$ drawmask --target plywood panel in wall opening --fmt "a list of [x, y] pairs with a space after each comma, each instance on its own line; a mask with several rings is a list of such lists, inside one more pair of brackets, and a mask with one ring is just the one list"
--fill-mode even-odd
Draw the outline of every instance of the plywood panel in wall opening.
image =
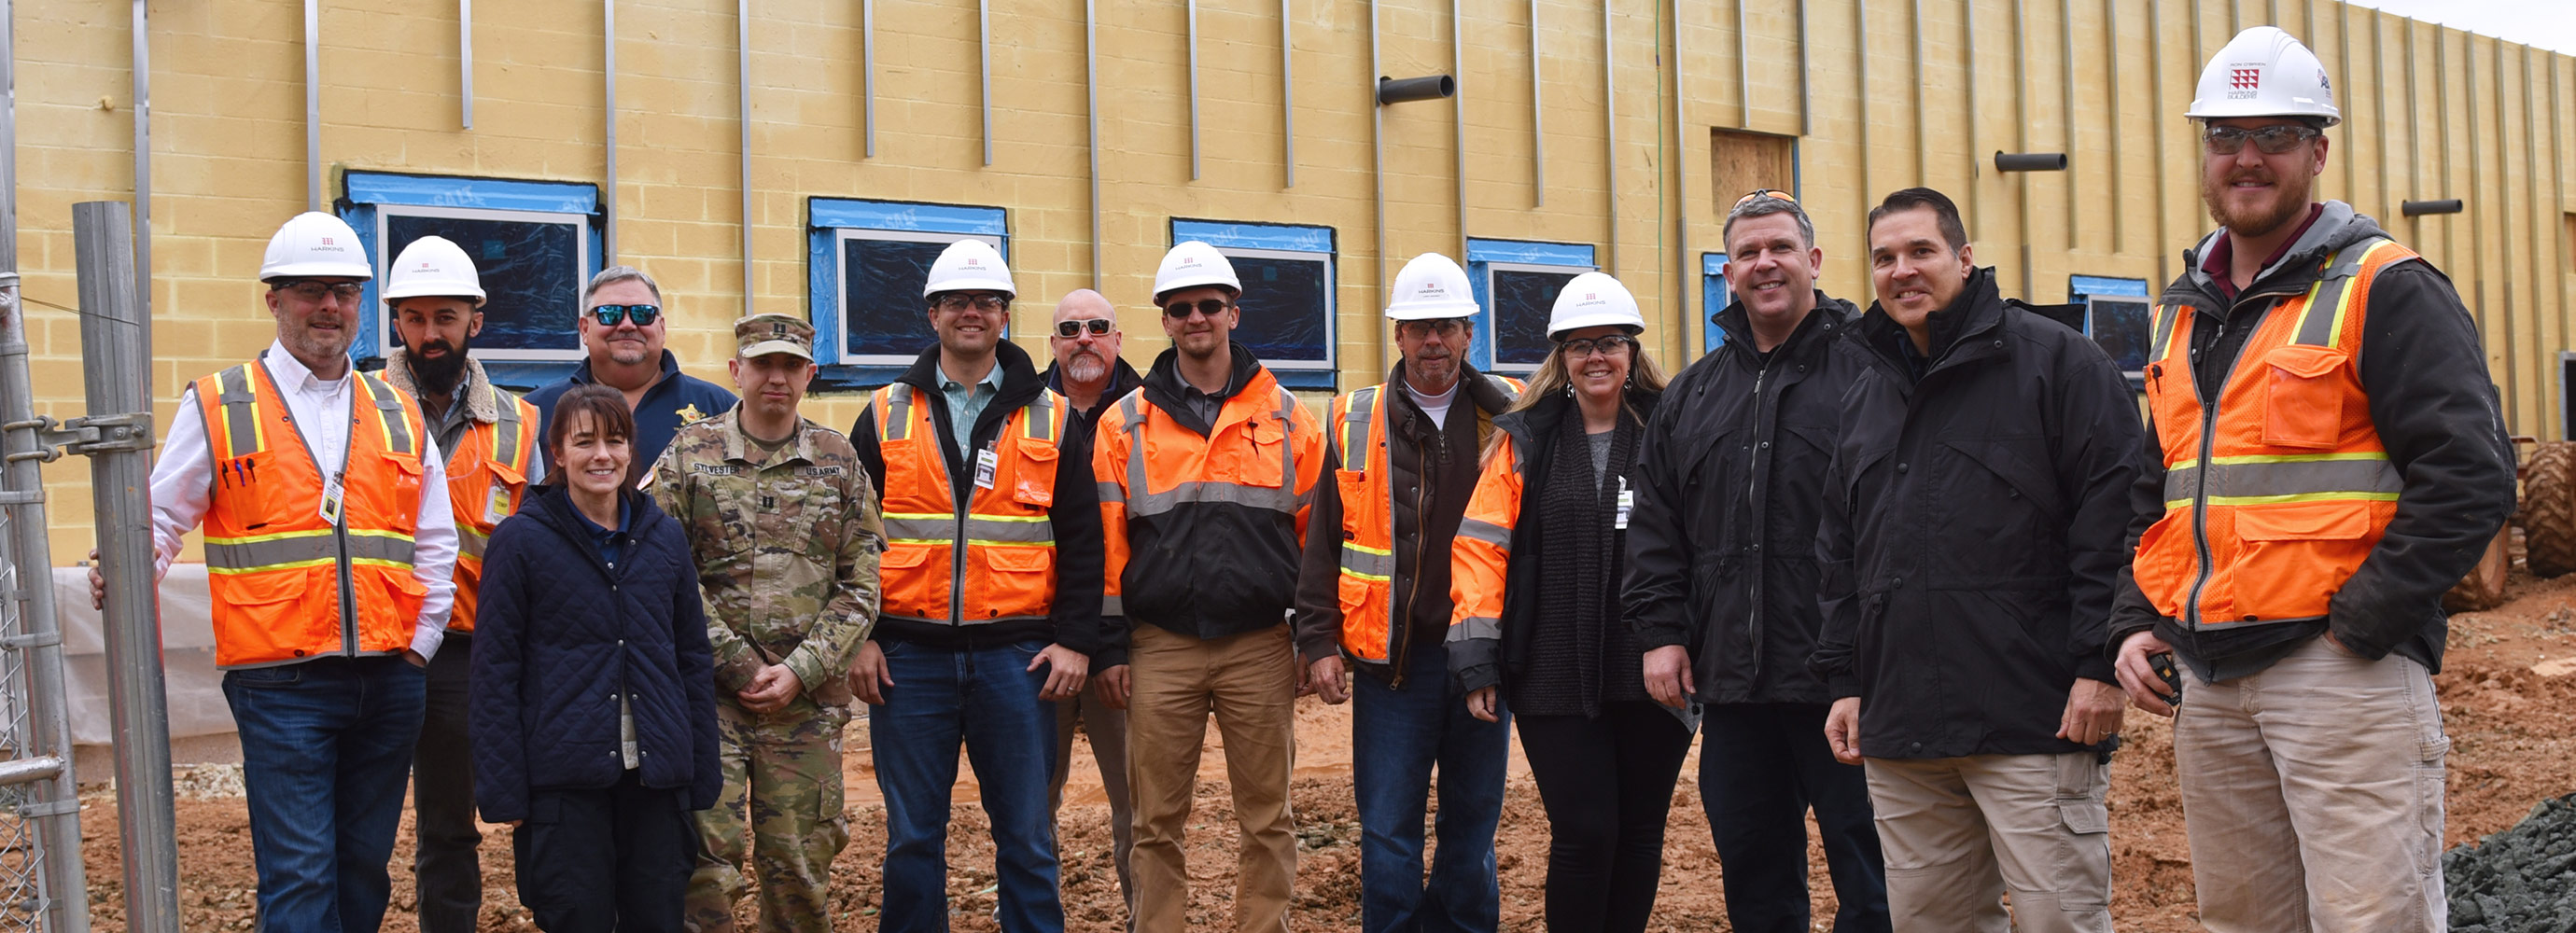
[[1765, 188], [1797, 193], [1794, 137], [1714, 129], [1711, 133], [1712, 199], [1717, 217], [1723, 218], [1738, 199], [1748, 192]]

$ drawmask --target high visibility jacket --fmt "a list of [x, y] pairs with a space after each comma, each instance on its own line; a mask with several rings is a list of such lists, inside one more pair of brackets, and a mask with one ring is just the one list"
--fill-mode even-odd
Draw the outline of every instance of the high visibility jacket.
[[[1368, 662], [1388, 662], [1397, 652], [1398, 617], [1406, 608], [1395, 604], [1397, 487], [1388, 445], [1391, 432], [1387, 406], [1392, 384], [1381, 383], [1336, 397], [1330, 408], [1327, 442], [1341, 466], [1334, 477], [1341, 518], [1338, 599], [1341, 615], [1340, 646], [1353, 657]], [[1447, 560], [1445, 542], [1413, 540], [1421, 534], [1420, 529], [1407, 529], [1405, 545], [1422, 549], [1422, 560]], [[1507, 401], [1525, 388], [1519, 380], [1479, 373], [1473, 377], [1489, 380]], [[1482, 414], [1462, 390], [1450, 413], [1462, 417]], [[1422, 515], [1424, 504], [1417, 504], [1411, 514]], [[1417, 490], [1425, 488], [1418, 478], [1413, 483]]]
[[1506, 589], [1525, 481], [1522, 459], [1514, 436], [1505, 433], [1492, 453], [1484, 459], [1476, 488], [1453, 545], [1451, 594], [1454, 606], [1452, 626], [1446, 638], [1451, 654], [1451, 671], [1463, 675], [1462, 684], [1471, 690], [1494, 685], [1501, 657], [1497, 646], [1502, 639]]
[[218, 476], [203, 524], [218, 668], [257, 667], [328, 655], [396, 654], [409, 647], [427, 591], [413, 576], [413, 553], [423, 474], [424, 420], [414, 400], [370, 373], [356, 373], [339, 523], [323, 518], [325, 478], [265, 367], [254, 361], [198, 379], [195, 388]]
[[1294, 600], [1312, 492], [1320, 474], [1324, 444], [1318, 420], [1237, 344], [1234, 379], [1214, 420], [1203, 434], [1180, 401], [1176, 351], [1166, 351], [1140, 387], [1109, 408], [1098, 423], [1093, 455], [1106, 544], [1103, 616], [1120, 616], [1205, 640], [1282, 625]]
[[453, 577], [456, 588], [448, 630], [468, 634], [473, 630], [485, 549], [490, 535], [500, 521], [516, 513], [532, 479], [526, 474], [534, 462], [540, 416], [534, 406], [513, 394], [493, 387], [498, 415], [492, 423], [476, 422], [467, 425], [455, 451], [444, 451], [451, 505], [460, 544]]
[[[1056, 594], [1055, 537], [1050, 515], [1069, 405], [1055, 392], [1042, 390], [1035, 400], [1007, 415], [993, 444], [990, 482], [976, 484], [962, 508], [958, 502], [929, 405], [919, 403], [914, 386], [898, 382], [874, 391], [870, 403], [884, 464], [883, 509], [888, 548], [881, 559], [883, 619], [958, 626], [1048, 618]], [[967, 464], [977, 478], [984, 476], [980, 450]]]
[[2323, 274], [2307, 292], [2278, 300], [2249, 337], [2214, 406], [2199, 397], [2189, 351], [2200, 314], [2170, 303], [2158, 308], [2145, 385], [2165, 466], [2165, 514], [2141, 537], [2134, 565], [2135, 582], [2157, 611], [2196, 631], [2322, 620], [2334, 595], [2368, 556], [2393, 518], [2403, 483], [2373, 423], [2357, 368], [2371, 284], [2380, 270], [2418, 255], [2383, 237], [2350, 244], [2327, 258]]

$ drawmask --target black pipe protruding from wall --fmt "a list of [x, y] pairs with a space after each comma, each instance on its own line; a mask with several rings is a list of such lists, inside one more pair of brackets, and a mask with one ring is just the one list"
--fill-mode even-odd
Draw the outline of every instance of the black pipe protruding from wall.
[[2007, 153], [1998, 150], [1994, 156], [1995, 167], [2000, 172], [2061, 171], [2068, 169], [2069, 157], [2064, 153]]
[[2435, 200], [2408, 200], [2401, 203], [2402, 216], [2411, 217], [2426, 215], [2453, 214], [2463, 212], [2464, 206], [2462, 199], [2439, 199]]
[[1380, 77], [1376, 99], [1381, 106], [1406, 102], [1443, 99], [1456, 95], [1456, 85], [1453, 76], [1443, 74], [1401, 79]]

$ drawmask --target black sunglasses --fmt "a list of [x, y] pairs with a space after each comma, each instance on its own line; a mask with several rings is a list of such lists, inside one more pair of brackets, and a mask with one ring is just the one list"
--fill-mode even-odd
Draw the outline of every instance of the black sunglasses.
[[1233, 302], [1222, 299], [1209, 298], [1193, 302], [1176, 302], [1162, 309], [1165, 316], [1176, 320], [1188, 318], [1194, 310], [1211, 318], [1234, 306]]
[[1100, 319], [1069, 320], [1056, 322], [1055, 329], [1057, 336], [1069, 339], [1078, 337], [1086, 328], [1093, 336], [1107, 335], [1114, 327], [1114, 321], [1106, 318]]
[[617, 305], [604, 304], [590, 308], [591, 317], [602, 327], [615, 327], [623, 320], [631, 319], [637, 327], [650, 327], [659, 317], [662, 311], [658, 305], [648, 304]]

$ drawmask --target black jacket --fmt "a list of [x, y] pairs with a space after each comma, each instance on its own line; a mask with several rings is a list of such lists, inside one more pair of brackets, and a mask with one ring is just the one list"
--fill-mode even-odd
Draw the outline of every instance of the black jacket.
[[[1077, 414], [1069, 417], [1060, 447], [1049, 518], [1056, 544], [1056, 592], [1048, 619], [994, 623], [988, 626], [956, 627], [882, 617], [871, 640], [896, 640], [955, 650], [1033, 640], [1047, 641], [1096, 657], [1103, 647], [1100, 613], [1104, 558], [1098, 495], [1090, 458], [1090, 424]], [[911, 386], [917, 401], [927, 404], [936, 439], [947, 465], [949, 489], [965, 491], [952, 497], [961, 517], [971, 501], [973, 468], [960, 454], [944, 392], [939, 388], [939, 348], [927, 349], [896, 381]], [[1004, 419], [1039, 397], [1046, 387], [1025, 351], [1006, 340], [997, 345], [997, 363], [1004, 376], [998, 393], [981, 411], [969, 436], [975, 450], [995, 441]], [[878, 490], [885, 489], [885, 462], [872, 406], [863, 407], [848, 436], [859, 460]]]
[[643, 787], [688, 790], [692, 809], [713, 807], [721, 787], [712, 657], [692, 553], [681, 528], [641, 492], [623, 492], [628, 519], [621, 566], [610, 570], [562, 486], [537, 486], [519, 511], [496, 528], [487, 546], [473, 648], [469, 710], [476, 802], [486, 822], [527, 819], [532, 791], [611, 788], [621, 780], [619, 696], [626, 697], [634, 720]]
[[1630, 526], [1623, 610], [1645, 650], [1683, 644], [1691, 650], [1697, 700], [1712, 703], [1827, 703], [1831, 698], [1824, 682], [1805, 667], [1822, 624], [1814, 540], [1844, 392], [1864, 367], [1859, 358], [1832, 350], [1859, 312], [1851, 304], [1817, 293], [1817, 307], [1767, 359], [1755, 351], [1748, 313], [1740, 301], [1714, 316], [1728, 339], [1675, 378], [1640, 440], [1638, 495]]
[[[1073, 415], [1083, 422], [1087, 434], [1092, 433], [1100, 416], [1109, 406], [1142, 383], [1142, 376], [1121, 357], [1113, 360], [1109, 383], [1089, 410], [1076, 408]], [[1061, 364], [1052, 364], [1041, 375], [1045, 385], [1060, 394], [1064, 392]]]
[[1913, 345], [1904, 330], [1875, 305], [1834, 349], [1864, 364], [1844, 400], [1818, 541], [1826, 628], [1811, 663], [1837, 697], [1860, 696], [1859, 748], [1869, 758], [1917, 758], [2070, 752], [2080, 747], [2055, 736], [2076, 677], [2116, 683], [2104, 646], [2114, 586], [2129, 554], [2124, 546], [2141, 424], [2134, 397], [2109, 357], [2083, 335], [1999, 298], [1991, 269], [1978, 269], [1953, 307], [1933, 314], [1932, 354], [1919, 383], [1908, 360]]
[[[1562, 418], [1583, 416], [1572, 399], [1561, 393], [1552, 393], [1525, 408], [1495, 417], [1494, 428], [1509, 435], [1519, 456], [1518, 471], [1524, 482], [1520, 516], [1511, 531], [1498, 645], [1481, 645], [1474, 639], [1451, 639], [1448, 666], [1461, 691], [1472, 691], [1520, 679], [1528, 673], [1532, 659], [1529, 653], [1537, 623], [1535, 590], [1546, 549], [1531, 495], [1541, 479], [1550, 475]], [[1652, 423], [1661, 394], [1630, 385], [1626, 402], [1642, 422]], [[1626, 477], [1632, 489], [1640, 477], [1633, 463]], [[1588, 451], [1577, 450], [1576, 456], [1590, 456]]]
[[[2470, 570], [2516, 505], [2516, 463], [2473, 321], [2447, 278], [2426, 261], [2408, 261], [2383, 268], [2369, 292], [2358, 372], [2375, 428], [2404, 482], [2394, 517], [2368, 557], [2330, 600], [2328, 620], [2195, 633], [2156, 612], [2124, 571], [2108, 649], [2114, 651], [2126, 635], [2151, 627], [2205, 678], [2224, 667], [2224, 677], [2253, 673], [2328, 627], [2352, 651], [2375, 660], [2393, 651], [2438, 672], [2448, 630], [2440, 596]], [[2222, 229], [2184, 254], [2184, 274], [2169, 285], [2159, 303], [2194, 308], [2193, 351], [2200, 398], [2214, 398], [2250, 335], [2281, 297], [2310, 289], [2328, 253], [2383, 232], [2373, 220], [2331, 200], [2305, 234], [2232, 303], [2200, 266]], [[2130, 546], [2163, 514], [2165, 469], [2152, 431], [2138, 454]]]
[[[1435, 424], [1405, 388], [1401, 361], [1379, 387], [1391, 424], [1382, 441], [1387, 447], [1390, 533], [1396, 564], [1392, 582], [1392, 603], [1411, 610], [1393, 621], [1397, 654], [1383, 662], [1352, 658], [1354, 668], [1392, 682], [1402, 680], [1406, 650], [1443, 641], [1452, 616], [1450, 548], [1478, 480], [1478, 457], [1493, 421], [1516, 397], [1509, 383], [1462, 365], [1459, 386], [1444, 424]], [[1314, 502], [1298, 585], [1295, 633], [1301, 660], [1309, 663], [1338, 653], [1343, 621], [1339, 592], [1344, 520], [1338, 482], [1328, 481], [1344, 468], [1339, 438], [1330, 438]]]

